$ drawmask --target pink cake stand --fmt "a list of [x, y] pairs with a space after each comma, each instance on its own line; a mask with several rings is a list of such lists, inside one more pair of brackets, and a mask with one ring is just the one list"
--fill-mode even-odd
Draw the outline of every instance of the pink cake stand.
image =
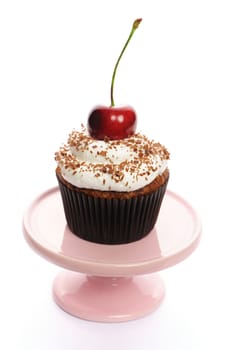
[[35, 251], [48, 260], [66, 269], [59, 273], [53, 284], [53, 297], [57, 304], [65, 311], [75, 316], [88, 320], [104, 322], [120, 322], [135, 319], [146, 315], [155, 310], [161, 303], [164, 297], [165, 289], [163, 282], [156, 272], [174, 265], [189, 256], [197, 246], [200, 238], [201, 230], [200, 221], [195, 211], [184, 199], [172, 192], [167, 191], [161, 209], [157, 224], [151, 233], [141, 240], [133, 243], [120, 245], [105, 245], [88, 242], [81, 239], [71, 233], [66, 224], [60, 194], [56, 187], [39, 196], [30, 206], [24, 215], [23, 226], [24, 235], [28, 243]]

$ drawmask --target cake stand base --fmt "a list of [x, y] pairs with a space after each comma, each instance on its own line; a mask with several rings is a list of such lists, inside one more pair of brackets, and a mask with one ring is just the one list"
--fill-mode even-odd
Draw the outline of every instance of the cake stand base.
[[56, 302], [63, 310], [73, 315], [86, 320], [101, 322], [121, 322], [136, 319], [144, 316], [155, 310], [161, 303], [164, 297], [165, 292], [165, 288], [161, 279], [156, 273], [146, 276], [124, 277], [102, 277], [88, 276], [74, 272], [68, 271], [62, 271], [57, 276], [53, 285], [53, 295]]

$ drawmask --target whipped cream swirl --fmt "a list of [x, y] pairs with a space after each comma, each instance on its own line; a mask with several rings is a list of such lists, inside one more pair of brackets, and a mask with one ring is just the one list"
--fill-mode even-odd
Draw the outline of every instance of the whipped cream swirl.
[[138, 133], [123, 140], [97, 140], [88, 135], [85, 130], [80, 132], [73, 130], [69, 137], [68, 142], [56, 152], [55, 158], [62, 175], [65, 180], [76, 187], [90, 189], [105, 191], [114, 191], [125, 192], [134, 191], [151, 183], [156, 177], [164, 172], [167, 167], [167, 161], [169, 158], [169, 153], [166, 148], [159, 143], [150, 140], [145, 136]]

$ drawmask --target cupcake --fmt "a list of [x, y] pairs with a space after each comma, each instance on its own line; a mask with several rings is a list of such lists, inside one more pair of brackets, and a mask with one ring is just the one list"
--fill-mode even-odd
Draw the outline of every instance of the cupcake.
[[115, 107], [113, 92], [116, 71], [120, 60], [132, 36], [142, 20], [137, 18], [133, 24], [130, 34], [117, 61], [113, 72], [111, 84], [111, 107], [96, 107], [88, 117], [87, 130], [83, 127], [80, 132], [73, 130], [69, 136], [67, 143], [61, 147], [55, 155], [57, 164], [56, 173], [62, 198], [66, 220], [71, 232], [85, 240], [97, 243], [110, 244], [124, 244], [136, 241], [144, 237], [151, 232], [156, 222], [169, 178], [169, 171], [167, 165], [169, 154], [166, 148], [157, 142], [151, 141], [145, 136], [136, 132], [137, 117], [133, 107]]
[[55, 155], [57, 163], [56, 173], [62, 198], [66, 220], [71, 232], [84, 239], [95, 243], [112, 244], [124, 244], [139, 240], [151, 232], [156, 222], [169, 178], [169, 171], [167, 165], [169, 154], [166, 148], [159, 143], [150, 140], [144, 135], [137, 133], [126, 138], [118, 140], [110, 140], [106, 138], [102, 140], [98, 140], [89, 135], [87, 131], [84, 129], [80, 131], [73, 130], [69, 136], [67, 143], [61, 147]]

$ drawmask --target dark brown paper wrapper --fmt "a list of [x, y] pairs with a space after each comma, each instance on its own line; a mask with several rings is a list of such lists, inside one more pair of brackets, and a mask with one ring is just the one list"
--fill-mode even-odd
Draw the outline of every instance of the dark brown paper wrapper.
[[165, 193], [168, 181], [156, 190], [145, 195], [142, 195], [128, 199], [108, 199], [99, 197], [95, 197], [68, 187], [58, 178], [59, 186], [62, 198], [66, 220], [69, 227], [72, 232], [81, 238], [88, 241], [105, 244], [124, 244], [139, 240], [147, 235], [153, 228], [157, 220], [163, 197]]

